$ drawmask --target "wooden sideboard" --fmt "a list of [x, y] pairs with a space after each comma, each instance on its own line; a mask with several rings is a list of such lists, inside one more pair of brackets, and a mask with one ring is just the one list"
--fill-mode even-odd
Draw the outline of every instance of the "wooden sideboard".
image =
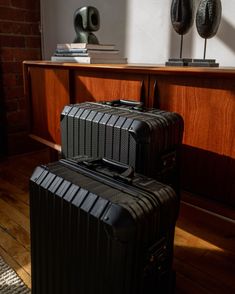
[[85, 101], [95, 101], [119, 99], [142, 100], [147, 107], [155, 107], [180, 113], [184, 117], [185, 127], [182, 152], [182, 172], [181, 179], [183, 189], [210, 199], [214, 199], [234, 207], [235, 203], [235, 68], [191, 68], [169, 67], [150, 65], [86, 65], [70, 63], [65, 64], [39, 61], [26, 61], [23, 63], [24, 73], [25, 93], [27, 98], [30, 121], [29, 131], [31, 137], [55, 149], [60, 151], [60, 114], [63, 107], [67, 104]]

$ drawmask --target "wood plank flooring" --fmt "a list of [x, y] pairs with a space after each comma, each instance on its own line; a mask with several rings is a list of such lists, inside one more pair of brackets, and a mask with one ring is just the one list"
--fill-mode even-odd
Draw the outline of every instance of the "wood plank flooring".
[[[176, 293], [183, 294], [201, 294], [216, 293], [230, 294], [235, 293], [235, 221], [233, 218], [234, 213], [231, 209], [228, 214], [230, 218], [218, 216], [217, 212], [220, 211], [220, 206], [213, 204], [217, 213], [209, 213], [204, 209], [199, 208], [187, 202], [189, 197], [186, 193], [182, 199], [180, 214], [176, 229], [175, 240], [175, 250], [174, 267], [176, 271]], [[0, 254], [9, 265], [13, 267], [26, 284], [30, 287], [31, 283], [30, 276], [30, 246], [29, 213], [28, 184], [30, 175], [35, 167], [39, 164], [50, 162], [50, 152], [46, 149], [39, 152], [9, 158], [5, 159], [0, 162]], [[207, 208], [210, 206], [207, 201]], [[224, 207], [222, 211], [227, 211]]]

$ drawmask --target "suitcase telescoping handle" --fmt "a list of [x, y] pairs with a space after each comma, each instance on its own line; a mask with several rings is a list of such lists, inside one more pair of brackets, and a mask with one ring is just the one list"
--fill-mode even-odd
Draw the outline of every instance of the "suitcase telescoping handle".
[[143, 102], [139, 101], [128, 100], [122, 99], [118, 99], [120, 100], [115, 100], [103, 102], [107, 105], [109, 105], [115, 107], [127, 106], [132, 108], [136, 110], [140, 110], [142, 109], [144, 105], [143, 106]]
[[[110, 172], [108, 175], [115, 179], [128, 183], [131, 183], [134, 175], [134, 168], [130, 166], [123, 164], [119, 162], [115, 161], [105, 158], [98, 158], [96, 159], [92, 159], [84, 160], [83, 163], [87, 167], [94, 170], [99, 167], [110, 167], [114, 172], [115, 173]], [[107, 176], [107, 171], [105, 173]]]

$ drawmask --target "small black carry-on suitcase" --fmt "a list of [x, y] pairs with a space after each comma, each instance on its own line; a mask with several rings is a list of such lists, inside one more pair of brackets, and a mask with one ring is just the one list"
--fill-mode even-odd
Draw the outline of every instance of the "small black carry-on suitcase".
[[132, 168], [123, 166], [116, 162], [104, 159], [93, 160], [81, 158], [79, 159], [61, 159], [60, 161], [36, 168], [30, 179], [31, 252], [32, 256], [32, 294], [41, 294], [143, 294], [171, 293], [171, 287], [174, 231], [179, 207], [179, 198], [171, 187], [141, 175], [134, 173]]
[[178, 177], [179, 149], [182, 143], [183, 131], [183, 119], [179, 114], [155, 109], [145, 109], [135, 102], [126, 100], [119, 100], [105, 103], [99, 103], [87, 102], [79, 104], [65, 106], [61, 114], [62, 157], [67, 158], [71, 158], [80, 155], [85, 155], [93, 157], [103, 157], [111, 159], [133, 166], [137, 172], [154, 178], [164, 183], [172, 185], [178, 191]]

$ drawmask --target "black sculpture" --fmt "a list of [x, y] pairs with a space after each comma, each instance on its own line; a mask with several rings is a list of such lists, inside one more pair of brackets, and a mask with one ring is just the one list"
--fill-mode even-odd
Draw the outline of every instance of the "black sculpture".
[[179, 65], [183, 66], [189, 64], [187, 63], [193, 60], [191, 59], [183, 59], [182, 57], [183, 37], [189, 30], [192, 26], [194, 18], [194, 7], [193, 0], [172, 0], [171, 9], [171, 19], [172, 25], [174, 29], [181, 37], [180, 53], [180, 57], [179, 59], [175, 58], [171, 58], [167, 63], [166, 61], [166, 65], [175, 65], [179, 66]]
[[217, 62], [216, 64], [214, 59], [205, 59], [206, 53], [206, 51], [207, 39], [211, 38], [215, 36], [218, 30], [221, 18], [221, 13], [222, 9], [220, 0], [201, 0], [199, 4], [196, 16], [196, 24], [197, 30], [200, 36], [205, 39], [204, 46], [204, 50], [203, 59], [194, 59], [192, 65], [195, 66], [211, 66], [215, 67], [219, 65]]
[[93, 31], [97, 31], [100, 27], [100, 21], [99, 12], [95, 7], [89, 6], [86, 6], [79, 8], [75, 11], [74, 16], [74, 27], [77, 35], [74, 41], [76, 43], [89, 43], [98, 44], [99, 42], [97, 38], [92, 32]]

